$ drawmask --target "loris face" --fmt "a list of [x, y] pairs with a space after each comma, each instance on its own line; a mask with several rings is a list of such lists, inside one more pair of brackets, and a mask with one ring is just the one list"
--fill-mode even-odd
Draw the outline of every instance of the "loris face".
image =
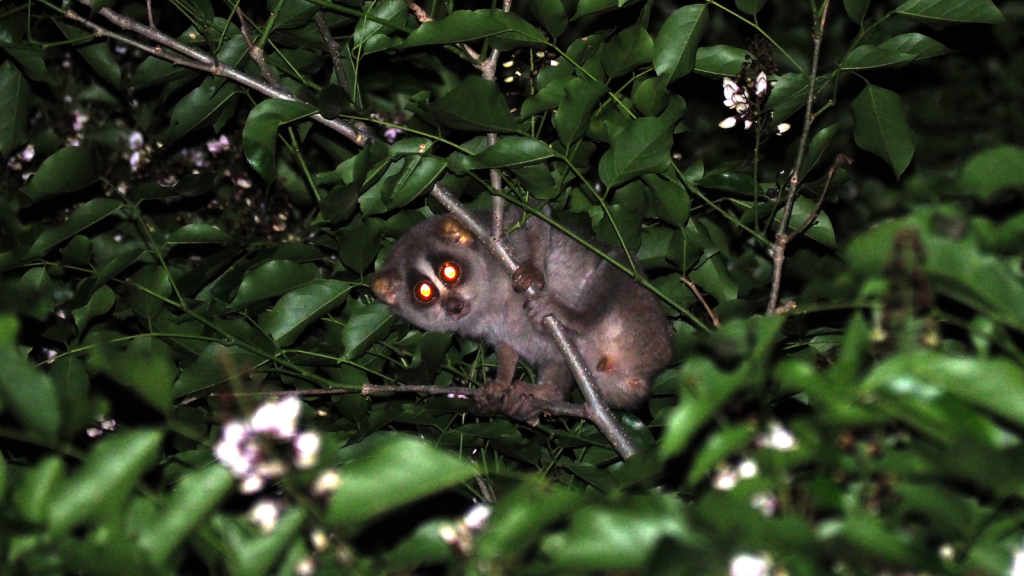
[[488, 274], [489, 260], [494, 261], [480, 243], [451, 216], [428, 219], [414, 227], [399, 239], [392, 248], [383, 267], [371, 283], [376, 296], [390, 306], [392, 311], [422, 329], [473, 335], [482, 315], [489, 309], [488, 303], [493, 296], [489, 289]]

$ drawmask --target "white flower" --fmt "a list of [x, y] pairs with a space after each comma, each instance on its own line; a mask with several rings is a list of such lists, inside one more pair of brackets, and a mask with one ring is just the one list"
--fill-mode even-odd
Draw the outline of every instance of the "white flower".
[[301, 469], [307, 469], [316, 464], [318, 453], [320, 446], [320, 439], [319, 435], [313, 432], [305, 432], [297, 436], [293, 442], [293, 447], [295, 452], [294, 463], [296, 468]]
[[260, 499], [250, 510], [248, 516], [250, 521], [258, 527], [264, 533], [268, 533], [272, 531], [276, 525], [281, 515], [281, 505], [278, 501], [269, 499]]
[[768, 84], [766, 76], [763, 71], [757, 75], [755, 82], [755, 92], [758, 97], [760, 97], [764, 95], [767, 89]]
[[733, 97], [736, 93], [741, 92], [740, 88], [736, 82], [732, 78], [728, 77], [723, 77], [723, 87], [724, 97], [726, 101], [731, 101]]
[[250, 426], [254, 432], [265, 434], [278, 439], [289, 439], [295, 436], [298, 417], [301, 407], [301, 402], [297, 396], [288, 396], [277, 402], [267, 402], [259, 407], [250, 420]]
[[730, 466], [724, 466], [717, 471], [712, 481], [713, 488], [720, 491], [729, 491], [737, 486], [739, 479], [738, 474], [734, 468]]
[[753, 123], [753, 121], [745, 118], [744, 123], [744, 130], [748, 130], [752, 127]]
[[328, 470], [319, 475], [314, 482], [310, 490], [311, 495], [315, 497], [323, 496], [331, 493], [339, 487], [341, 483], [341, 478], [338, 472], [334, 470]]
[[472, 530], [478, 530], [483, 527], [491, 512], [490, 506], [483, 503], [478, 503], [469, 510], [463, 517], [463, 521], [466, 526]]
[[788, 131], [792, 126], [788, 123], [781, 123], [775, 127], [776, 134], [780, 135]]
[[737, 123], [737, 117], [731, 116], [725, 119], [718, 124], [719, 128], [728, 129], [734, 127]]
[[764, 555], [760, 555], [756, 556], [747, 554], [740, 554], [733, 558], [730, 565], [730, 572], [731, 576], [768, 576], [771, 565], [770, 559]]
[[759, 468], [756, 462], [746, 457], [737, 467], [737, 471], [740, 477], [747, 479], [751, 478], [757, 475], [759, 471]]
[[768, 425], [768, 430], [757, 438], [755, 442], [759, 447], [773, 449], [782, 452], [786, 452], [796, 449], [796, 440], [792, 434], [778, 422], [773, 422]]

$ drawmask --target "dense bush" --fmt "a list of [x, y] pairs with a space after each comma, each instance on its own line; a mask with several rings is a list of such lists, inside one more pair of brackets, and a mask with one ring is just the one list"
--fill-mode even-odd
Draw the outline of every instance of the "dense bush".
[[[511, 0], [511, 6], [396, 0], [269, 0], [266, 5], [197, 1], [11, 0], [0, 5], [0, 150], [6, 162], [0, 186], [0, 574], [299, 574], [530, 573], [775, 574], [1024, 574], [1024, 201], [1024, 115], [1024, 3], [983, 0], [710, 1], [683, 5], [666, 0]], [[658, 294], [675, 328], [674, 357], [643, 410], [616, 414], [628, 448], [608, 443], [608, 427], [561, 415], [532, 426], [475, 414], [458, 388], [483, 386], [496, 364], [493, 350], [474, 341], [413, 329], [372, 298], [368, 280], [395, 237], [427, 216], [444, 212], [437, 183], [473, 209], [487, 210], [496, 194], [517, 205], [551, 204], [554, 223], [594, 232], [596, 251], [625, 246], [636, 258], [625, 269]]]

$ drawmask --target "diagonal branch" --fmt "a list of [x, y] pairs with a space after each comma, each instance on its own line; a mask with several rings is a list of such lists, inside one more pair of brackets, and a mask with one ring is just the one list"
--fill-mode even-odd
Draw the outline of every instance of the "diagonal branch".
[[[118, 27], [138, 34], [154, 42], [158, 46], [150, 47], [87, 20], [70, 9], [63, 12], [66, 17], [84, 24], [96, 35], [111, 38], [139, 48], [154, 56], [182, 66], [186, 66], [212, 75], [226, 78], [273, 98], [305, 103], [315, 108], [313, 104], [304, 101], [284, 89], [273, 86], [269, 82], [252, 77], [237, 69], [217, 60], [204, 52], [172, 37], [155, 28], [122, 15], [106, 7], [99, 10], [99, 14]], [[368, 131], [360, 130], [348, 122], [336, 119], [328, 119], [319, 114], [313, 114], [312, 119], [344, 136], [359, 146], [366, 146], [374, 138]], [[92, 0], [76, 0], [82, 5], [92, 7]], [[168, 48], [175, 52], [168, 52], [163, 49]]]

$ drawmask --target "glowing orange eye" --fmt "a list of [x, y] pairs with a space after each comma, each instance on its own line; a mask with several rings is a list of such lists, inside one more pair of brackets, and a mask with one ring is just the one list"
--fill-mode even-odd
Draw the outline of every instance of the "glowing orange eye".
[[433, 287], [428, 282], [422, 282], [416, 287], [415, 292], [416, 297], [422, 302], [428, 302], [433, 299], [435, 295]]
[[441, 276], [446, 282], [451, 283], [458, 281], [460, 274], [460, 270], [457, 264], [453, 262], [447, 262], [441, 267], [440, 274]]

